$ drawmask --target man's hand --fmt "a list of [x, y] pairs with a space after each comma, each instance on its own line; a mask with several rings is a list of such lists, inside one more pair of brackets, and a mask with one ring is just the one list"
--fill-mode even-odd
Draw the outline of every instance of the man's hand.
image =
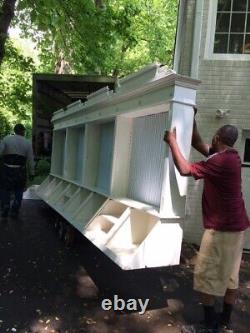
[[178, 170], [182, 176], [189, 176], [190, 174], [190, 165], [188, 161], [184, 158], [180, 150], [176, 141], [176, 129], [174, 128], [172, 132], [167, 130], [165, 133], [164, 140], [165, 142], [169, 144], [172, 154], [174, 162]]
[[164, 140], [164, 141], [170, 145], [174, 142], [176, 141], [176, 129], [174, 128], [172, 132], [167, 130], [165, 131]]

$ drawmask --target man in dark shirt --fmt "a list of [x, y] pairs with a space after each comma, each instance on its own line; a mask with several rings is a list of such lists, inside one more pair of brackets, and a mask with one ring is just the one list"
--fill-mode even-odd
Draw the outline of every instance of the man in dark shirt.
[[[3, 165], [1, 169], [2, 205], [2, 218], [6, 219], [10, 213], [13, 218], [17, 217], [21, 206], [23, 194], [26, 184], [26, 164], [29, 168], [30, 177], [34, 175], [34, 169], [33, 152], [31, 142], [24, 137], [25, 133], [25, 127], [21, 124], [17, 124], [14, 128], [15, 135], [9, 135], [3, 138], [3, 139], [0, 143], [0, 155], [3, 159]], [[12, 205], [10, 205], [12, 192], [14, 195], [14, 199]]]
[[[201, 298], [204, 310], [204, 325], [182, 326], [182, 333], [208, 333], [221, 332], [232, 333], [233, 331], [230, 325], [230, 320], [238, 286], [238, 278], [242, 253], [244, 236], [244, 232], [250, 225], [246, 212], [241, 190], [241, 162], [238, 153], [233, 147], [238, 137], [238, 131], [236, 127], [230, 125], [226, 125], [220, 128], [213, 137], [211, 146], [204, 143], [199, 134], [195, 120], [194, 121], [192, 146], [206, 157], [206, 160], [192, 164], [185, 160], [178, 146], [174, 132], [166, 131], [164, 139], [169, 145], [172, 153], [174, 162], [181, 175], [186, 176], [192, 176], [196, 179], [204, 179], [204, 187], [202, 199], [202, 204], [203, 222], [205, 230], [197, 260], [194, 273], [194, 289], [201, 293]], [[215, 296], [224, 296], [224, 302], [223, 312], [218, 320], [215, 314], [214, 306]]]

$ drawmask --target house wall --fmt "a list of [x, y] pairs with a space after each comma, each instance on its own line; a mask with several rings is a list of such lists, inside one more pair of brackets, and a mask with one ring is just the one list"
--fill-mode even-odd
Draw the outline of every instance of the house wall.
[[[209, 5], [210, 1], [204, 1], [202, 24], [201, 42], [198, 73], [198, 77], [202, 82], [197, 91], [197, 104], [199, 112], [196, 117], [198, 126], [201, 134], [205, 141], [210, 142], [213, 135], [217, 129], [225, 124], [231, 124], [236, 126], [239, 130], [239, 137], [236, 146], [243, 158], [244, 140], [242, 140], [242, 129], [250, 129], [250, 55], [248, 60], [240, 60], [236, 61], [228, 60], [214, 60], [206, 59], [205, 54], [205, 48], [207, 40], [207, 32], [210, 27], [209, 20]], [[186, 206], [186, 217], [184, 225], [184, 238], [189, 241], [199, 244], [203, 230], [202, 226], [201, 205], [201, 197], [203, 181], [195, 181], [190, 178]], [[187, 1], [185, 19], [185, 27], [183, 35], [183, 46], [180, 59], [179, 74], [191, 76], [192, 46], [192, 40], [195, 15], [195, 0]], [[242, 167], [242, 181], [246, 207], [250, 217], [250, 168]], [[216, 118], [215, 114], [217, 109], [230, 109], [230, 115], [222, 119]], [[204, 158], [198, 153], [192, 150], [191, 160], [196, 161]], [[247, 231], [245, 247], [250, 249], [250, 232]]]

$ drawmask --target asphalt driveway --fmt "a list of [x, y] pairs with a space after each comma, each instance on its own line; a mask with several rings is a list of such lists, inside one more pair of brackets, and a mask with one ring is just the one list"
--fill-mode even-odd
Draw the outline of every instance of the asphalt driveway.
[[[98, 333], [176, 333], [180, 332], [180, 327], [184, 322], [200, 321], [202, 313], [197, 294], [192, 291], [192, 265], [194, 261], [195, 249], [187, 244], [183, 246], [182, 262], [180, 266], [168, 269], [143, 270], [124, 273], [106, 258], [85, 239], [79, 235], [75, 245], [68, 248], [58, 237], [53, 225], [55, 216], [46, 204], [37, 200], [24, 200], [21, 214], [19, 220], [0, 221], [0, 333], [8, 332], [33, 333], [44, 332], [71, 333], [75, 332]], [[244, 254], [241, 270], [241, 285], [239, 297], [234, 314], [235, 333], [250, 333], [250, 255]], [[145, 314], [141, 315], [137, 312], [117, 312], [112, 310], [106, 311], [102, 310], [101, 303], [104, 298], [112, 298], [115, 294], [124, 298], [150, 298], [149, 307]]]

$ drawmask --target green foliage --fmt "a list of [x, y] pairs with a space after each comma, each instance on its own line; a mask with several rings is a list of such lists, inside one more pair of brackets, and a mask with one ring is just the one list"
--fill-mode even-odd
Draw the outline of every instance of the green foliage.
[[41, 50], [41, 57], [43, 68], [52, 72], [61, 53], [69, 63], [74, 73], [90, 73], [116, 75], [122, 76], [131, 72], [146, 64], [157, 61], [171, 65], [172, 61], [176, 23], [177, 6], [178, 0], [103, 0], [103, 6], [96, 6], [94, 0], [39, 0], [35, 1], [27, 0], [20, 0], [17, 9], [18, 15], [16, 21], [21, 28], [25, 36], [33, 38], [38, 43]]
[[42, 160], [39, 160], [36, 166], [36, 174], [41, 176], [44, 175], [48, 175], [50, 170], [50, 163], [49, 161], [45, 159], [40, 159]]
[[[57, 61], [62, 57], [69, 63], [72, 73], [112, 75], [121, 77], [134, 71], [147, 64], [157, 61], [172, 66], [175, 35], [178, 0], [35, 0], [18, 0], [13, 23], [21, 29], [23, 37], [31, 38], [39, 47], [41, 65], [39, 72], [54, 72]], [[31, 73], [36, 69], [31, 58], [24, 57], [18, 49], [13, 46], [11, 42], [7, 40], [5, 57], [0, 70], [0, 137], [9, 132], [15, 122], [22, 122], [31, 130], [32, 91], [32, 78]], [[4, 2], [0, 0], [0, 5]]]
[[13, 46], [9, 39], [6, 44], [6, 54], [1, 67], [0, 76], [0, 120], [1, 124], [0, 129], [0, 137], [1, 137], [7, 134], [12, 130], [14, 123], [21, 122], [27, 127], [29, 133], [31, 128], [32, 92], [32, 71], [34, 71], [34, 66], [31, 58], [25, 58], [18, 49]]
[[34, 179], [28, 181], [28, 187], [32, 186], [33, 185], [40, 185], [50, 173], [50, 161], [45, 158], [44, 159], [40, 159], [37, 163], [35, 169], [35, 175]]

